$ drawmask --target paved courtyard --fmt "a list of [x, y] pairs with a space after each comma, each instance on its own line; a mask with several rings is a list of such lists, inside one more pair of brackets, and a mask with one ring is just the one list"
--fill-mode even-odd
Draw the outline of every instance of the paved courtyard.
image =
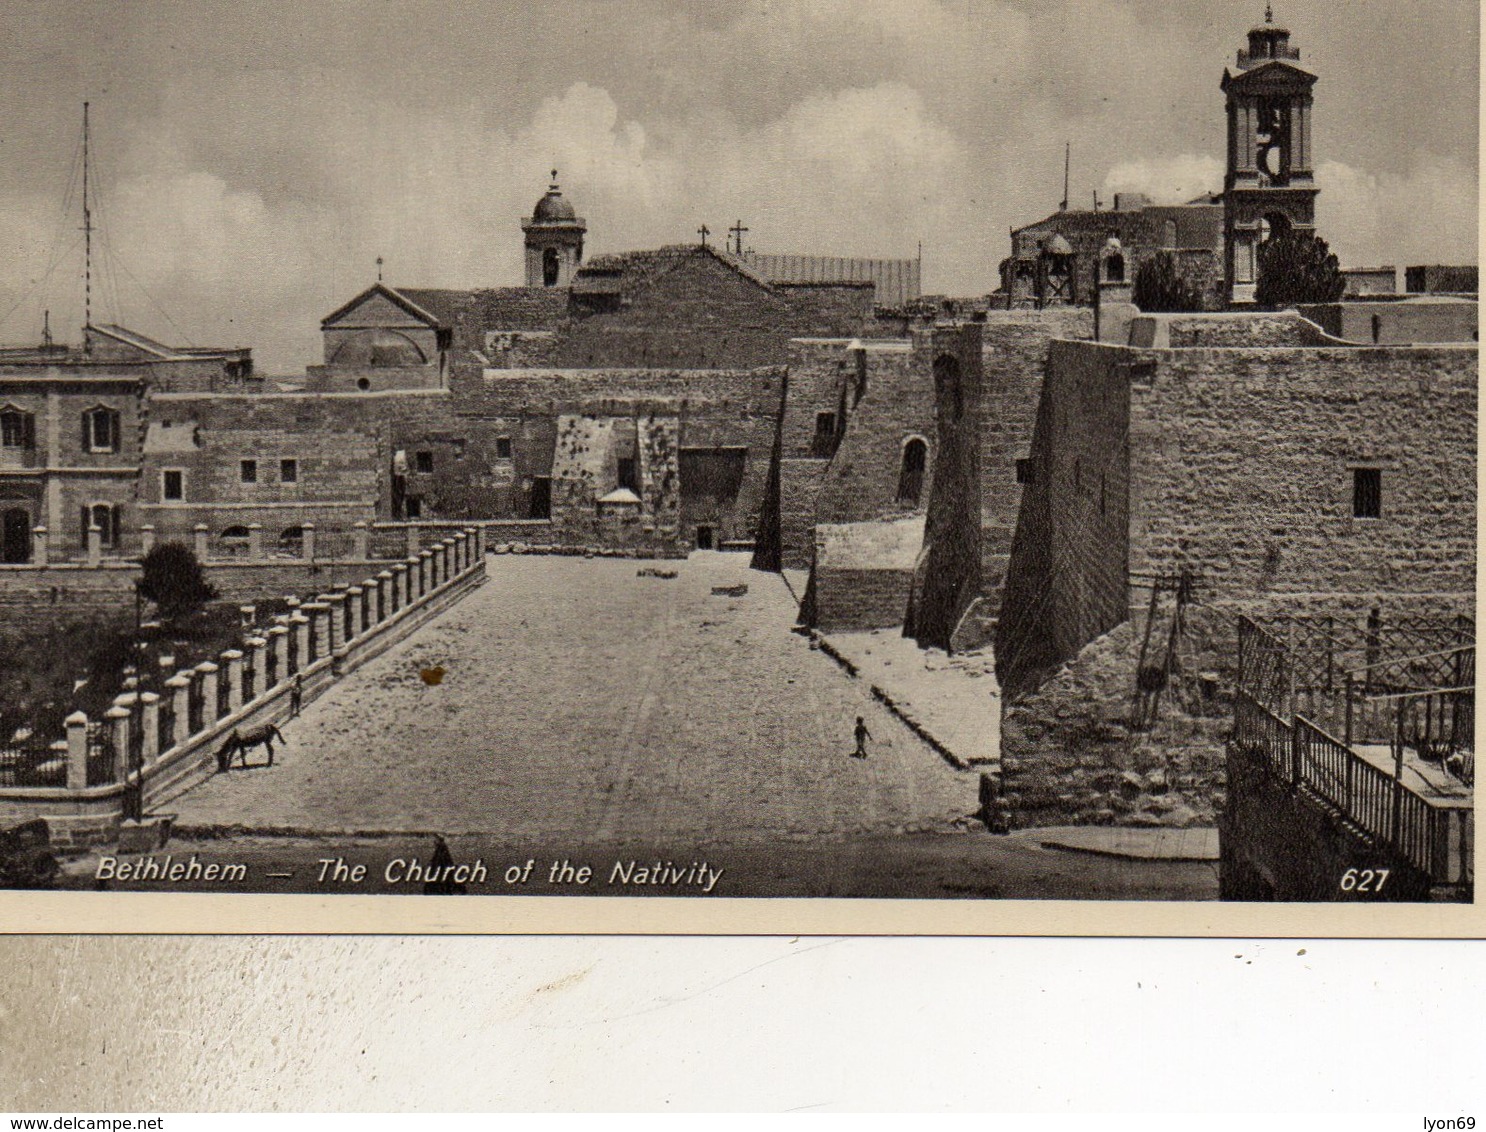
[[[694, 843], [942, 829], [977, 808], [977, 776], [951, 767], [804, 638], [791, 631], [795, 605], [781, 577], [748, 570], [745, 555], [700, 552], [684, 562], [658, 564], [679, 573], [675, 579], [638, 576], [634, 560], [494, 555], [487, 583], [437, 620], [336, 686], [283, 728], [288, 743], [273, 767], [222, 774], [170, 803], [182, 824], [333, 832], [431, 830], [586, 843], [686, 835]], [[850, 758], [855, 716], [864, 716], [873, 737], [868, 760]], [[713, 596], [712, 586], [748, 583], [745, 596]], [[431, 684], [420, 673], [440, 667], [443, 679]]]

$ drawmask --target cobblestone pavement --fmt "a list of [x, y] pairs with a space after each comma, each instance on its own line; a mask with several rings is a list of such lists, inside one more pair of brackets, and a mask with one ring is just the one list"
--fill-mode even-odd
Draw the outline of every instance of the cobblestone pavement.
[[[977, 776], [951, 767], [804, 638], [791, 631], [795, 605], [780, 577], [748, 570], [744, 555], [700, 552], [685, 562], [659, 564], [680, 573], [675, 579], [638, 576], [635, 560], [493, 555], [489, 581], [437, 620], [333, 688], [282, 729], [288, 741], [275, 766], [219, 775], [166, 806], [185, 824], [324, 831], [419, 830], [498, 833], [503, 839], [537, 837], [552, 845], [680, 835], [702, 842], [940, 829], [977, 808]], [[873, 735], [867, 760], [851, 758], [853, 723], [860, 713]], [[745, 596], [713, 596], [712, 586], [748, 583]], [[430, 685], [419, 673], [442, 667], [441, 681]]]

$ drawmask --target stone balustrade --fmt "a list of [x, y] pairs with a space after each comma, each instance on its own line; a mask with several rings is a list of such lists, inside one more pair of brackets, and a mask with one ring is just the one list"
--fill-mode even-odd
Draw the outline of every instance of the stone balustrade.
[[319, 694], [338, 677], [386, 648], [447, 606], [449, 600], [483, 577], [485, 566], [481, 531], [474, 528], [453, 534], [354, 584], [318, 595], [316, 600], [291, 602], [291, 612], [274, 618], [265, 628], [248, 630], [242, 648], [226, 648], [217, 659], [175, 670], [173, 662], [146, 676], [132, 679], [95, 727], [81, 711], [67, 717], [65, 738], [56, 740], [57, 759], [66, 765], [66, 802], [59, 803], [57, 787], [11, 787], [0, 790], [0, 799], [13, 806], [23, 799], [64, 832], [91, 805], [89, 822], [104, 821], [121, 810], [121, 789], [132, 759], [131, 740], [137, 738], [148, 803], [156, 779], [182, 782], [216, 772], [215, 753], [227, 728], [285, 718], [291, 690], [298, 687], [307, 699]]

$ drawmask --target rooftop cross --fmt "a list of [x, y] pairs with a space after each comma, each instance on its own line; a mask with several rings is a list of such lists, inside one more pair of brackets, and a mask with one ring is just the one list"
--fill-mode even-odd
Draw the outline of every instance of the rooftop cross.
[[742, 236], [751, 230], [743, 225], [740, 218], [729, 231], [733, 236], [735, 240], [735, 253], [741, 257], [743, 252]]
[[698, 233], [701, 238], [702, 247], [707, 247], [707, 239], [710, 234], [710, 230], [704, 222], [698, 229]]
[[1273, 24], [1273, 18], [1272, 3], [1266, 3], [1265, 20], [1266, 24]]
[[382, 270], [384, 262], [383, 257], [379, 256], [376, 259], [378, 283], [383, 282], [383, 272]]

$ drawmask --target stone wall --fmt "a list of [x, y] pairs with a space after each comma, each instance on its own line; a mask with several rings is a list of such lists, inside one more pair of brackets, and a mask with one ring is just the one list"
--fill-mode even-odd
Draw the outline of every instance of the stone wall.
[[978, 322], [936, 327], [913, 337], [913, 364], [934, 375], [936, 469], [927, 499], [923, 552], [918, 561], [904, 625], [905, 635], [915, 638], [921, 646], [947, 648], [962, 617], [979, 596], [981, 566], [979, 440], [983, 383], [983, 326]]
[[53, 565], [45, 568], [33, 566], [0, 566], [0, 626], [22, 627], [66, 616], [109, 613], [132, 607], [134, 582], [138, 576], [138, 565], [132, 562], [105, 563], [94, 569], [80, 564]]
[[802, 622], [825, 632], [853, 631], [875, 628], [894, 628], [902, 624], [923, 539], [924, 517], [920, 515], [878, 521], [818, 525], [815, 529], [815, 558], [801, 612]]
[[1036, 682], [1044, 671], [1077, 653], [1085, 644], [1124, 621], [1128, 615], [1128, 465], [1129, 407], [1125, 391], [1129, 350], [1096, 344], [1060, 341], [1052, 343], [1031, 441], [1027, 483], [1023, 485], [1016, 529], [1012, 540], [996, 640], [997, 672], [1004, 688], [1014, 692]]
[[1298, 310], [1304, 317], [1318, 324], [1331, 336], [1356, 343], [1385, 345], [1427, 343], [1472, 342], [1478, 339], [1478, 303], [1470, 300], [1443, 297], [1438, 299], [1418, 298], [1395, 302], [1340, 303], [1302, 306]]
[[[998, 674], [1007, 697], [1002, 730], [1007, 810], [1018, 825], [1067, 821], [1180, 824], [1209, 823], [1222, 804], [1222, 739], [1229, 713], [1225, 697], [1236, 645], [1235, 614], [1267, 610], [1356, 616], [1372, 606], [1415, 613], [1464, 613], [1474, 608], [1476, 356], [1472, 348], [1266, 348], [1145, 351], [1091, 343], [1055, 342], [1052, 347], [1033, 440], [1032, 476], [1022, 500], [997, 643]], [[1157, 732], [1137, 737], [1129, 728], [1152, 578], [1184, 574], [1196, 585], [1177, 655], [1189, 682], [1184, 698], [1171, 691]], [[1381, 469], [1382, 517], [1353, 517], [1353, 471]], [[1147, 665], [1163, 656], [1175, 600], [1169, 590], [1158, 604]]]
[[988, 311], [982, 329], [984, 342], [979, 465], [981, 500], [982, 567], [981, 572], [982, 616], [989, 620], [998, 616], [1023, 487], [1018, 478], [1018, 463], [1032, 456], [1032, 439], [1050, 342], [1057, 338], [1084, 340], [1093, 336], [1093, 313], [1086, 308], [1067, 308], [1039, 311]]
[[[1473, 593], [1475, 588], [1477, 355], [1473, 346], [1423, 348], [1169, 351], [1153, 355], [1155, 370], [1130, 369], [1130, 571], [1166, 574], [1185, 567], [1201, 573], [1211, 596], [1334, 593]], [[1381, 519], [1353, 518], [1354, 468], [1381, 469]]]
[[1128, 345], [1145, 348], [1294, 347], [1350, 344], [1331, 340], [1319, 326], [1293, 311], [1141, 315], [1131, 321]]

